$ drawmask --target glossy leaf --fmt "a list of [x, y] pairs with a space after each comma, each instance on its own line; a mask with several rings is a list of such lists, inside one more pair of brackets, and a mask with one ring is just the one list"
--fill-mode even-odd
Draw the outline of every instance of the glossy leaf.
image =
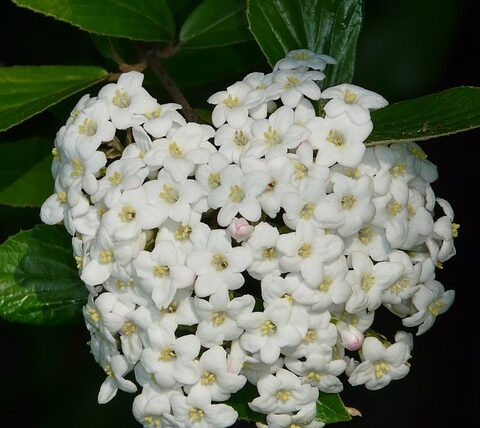
[[35, 138], [9, 143], [0, 144], [0, 204], [12, 206], [19, 206], [40, 207], [43, 202], [53, 191], [53, 182], [50, 170], [52, 161], [51, 150], [53, 143], [45, 139]]
[[10, 321], [37, 324], [59, 324], [70, 321], [79, 316], [82, 306], [86, 303], [88, 292], [79, 277], [72, 255], [71, 237], [67, 233], [63, 226], [55, 226], [39, 225], [30, 230], [21, 232], [7, 239], [0, 247], [0, 317]]
[[252, 36], [247, 27], [246, 11], [246, 0], [205, 0], [192, 12], [183, 25], [180, 32], [180, 41], [184, 47], [195, 48], [205, 48], [222, 46], [235, 44], [251, 40]]
[[16, 66], [12, 67], [0, 67], [0, 131], [6, 130], [55, 104], [71, 95], [105, 79], [109, 74], [101, 68], [90, 66]]
[[351, 420], [351, 416], [350, 416], [339, 395], [340, 394], [329, 394], [320, 392], [319, 398], [317, 402], [317, 408], [316, 419], [327, 424], [332, 423], [347, 421]]
[[459, 87], [449, 89], [438, 93], [396, 103], [381, 109], [372, 112], [371, 116], [375, 127], [365, 143], [368, 146], [398, 142], [417, 141], [424, 140], [456, 133], [480, 127], [480, 87]]
[[363, 0], [300, 0], [294, 1], [274, 0], [248, 0], [247, 15], [251, 31], [272, 66], [288, 52], [293, 49], [306, 48], [318, 53], [328, 54], [336, 59], [337, 65], [326, 70], [327, 78], [323, 86], [331, 86], [341, 82], [351, 82], [353, 75], [355, 63], [356, 47], [362, 23], [363, 13]]
[[129, 38], [137, 40], [150, 41], [168, 41], [172, 39], [175, 29], [173, 17], [165, 0], [12, 0], [18, 5], [71, 24], [84, 30], [98, 34]]

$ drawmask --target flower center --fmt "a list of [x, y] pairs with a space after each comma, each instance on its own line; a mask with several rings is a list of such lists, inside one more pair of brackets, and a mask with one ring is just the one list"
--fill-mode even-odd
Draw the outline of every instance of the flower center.
[[208, 179], [208, 183], [210, 187], [210, 188], [214, 189], [218, 187], [220, 184], [220, 174], [218, 173], [210, 173]]
[[173, 204], [177, 202], [179, 198], [178, 192], [171, 186], [166, 184], [163, 185], [163, 190], [159, 195], [165, 202], [169, 204]]
[[263, 135], [266, 142], [273, 146], [274, 145], [278, 145], [282, 143], [282, 142], [277, 130], [272, 128], [272, 126], [268, 126], [267, 132], [266, 130]]
[[174, 314], [177, 310], [178, 306], [178, 302], [177, 301], [173, 301], [165, 310], [164, 308], [164, 312], [170, 314]]
[[163, 348], [160, 355], [159, 360], [164, 361], [171, 361], [175, 359], [176, 358], [176, 354], [174, 350], [172, 348], [166, 347], [167, 348]]
[[159, 277], [169, 276], [170, 271], [169, 267], [165, 265], [155, 265], [153, 269], [153, 272], [154, 276]]
[[351, 104], [355, 103], [358, 97], [357, 95], [348, 89], [346, 89], [344, 95], [344, 99], [345, 103], [350, 104]]
[[238, 148], [242, 148], [245, 147], [249, 140], [246, 134], [241, 130], [236, 130], [234, 134], [234, 143]]
[[397, 216], [400, 213], [401, 209], [401, 205], [394, 199], [387, 204], [387, 212], [393, 217]]
[[315, 206], [314, 204], [309, 202], [310, 203], [306, 203], [300, 211], [299, 215], [302, 219], [309, 220], [312, 218], [314, 212]]
[[203, 410], [196, 408], [191, 407], [189, 410], [189, 413], [188, 413], [190, 421], [194, 423], [202, 421], [204, 418], [204, 414]]
[[427, 308], [430, 313], [434, 316], [438, 316], [440, 312], [443, 308], [445, 306], [444, 302], [440, 300], [437, 300], [430, 304], [429, 304]]
[[262, 251], [262, 253], [263, 259], [268, 260], [272, 260], [276, 258], [277, 256], [277, 252], [275, 247], [270, 247], [268, 248], [264, 248]]
[[275, 396], [278, 401], [282, 401], [285, 402], [289, 400], [292, 396], [292, 392], [287, 390], [280, 390], [276, 392]]
[[272, 178], [267, 184], [264, 190], [264, 192], [270, 192], [274, 190], [276, 186], [276, 181]]
[[231, 185], [230, 188], [229, 197], [232, 202], [236, 203], [240, 203], [244, 200], [245, 194], [242, 188], [238, 185]]
[[211, 264], [215, 267], [217, 271], [222, 271], [228, 268], [228, 261], [224, 254], [219, 253], [215, 253], [212, 257]]
[[264, 322], [261, 327], [261, 332], [262, 336], [268, 336], [272, 335], [276, 332], [277, 328], [275, 324], [272, 321], [268, 320]]
[[416, 214], [416, 210], [412, 204], [408, 204], [407, 207], [408, 215], [408, 219], [411, 220]]
[[100, 316], [99, 312], [95, 309], [93, 308], [89, 308], [87, 312], [90, 317], [94, 322], [98, 322], [100, 320]]
[[215, 311], [213, 314], [212, 322], [214, 326], [218, 326], [222, 325], [225, 321], [225, 319], [226, 317], [224, 312], [222, 311]]
[[457, 238], [458, 236], [458, 229], [460, 228], [460, 224], [452, 223], [451, 226], [451, 232], [452, 238]]
[[207, 385], [211, 385], [216, 382], [216, 378], [215, 374], [211, 373], [207, 371], [203, 371], [201, 378], [201, 384], [207, 386]]
[[233, 95], [229, 95], [226, 99], [223, 100], [223, 103], [226, 107], [231, 108], [238, 107], [239, 105], [239, 100], [237, 96], [233, 97], [231, 96]]
[[60, 203], [63, 204], [67, 202], [67, 193], [62, 191], [58, 192], [57, 193], [57, 197]]
[[125, 336], [129, 336], [134, 333], [137, 329], [137, 327], [134, 323], [130, 321], [126, 321], [122, 327], [121, 331]]
[[308, 343], [311, 343], [317, 340], [317, 334], [316, 330], [310, 329], [309, 328], [303, 340]]
[[407, 170], [406, 164], [402, 163], [401, 164], [397, 164], [391, 167], [390, 172], [390, 174], [394, 177], [404, 176]]
[[348, 195], [344, 195], [341, 200], [341, 205], [344, 210], [349, 210], [353, 208], [356, 202], [356, 198], [353, 195], [349, 194]]
[[371, 288], [375, 281], [375, 278], [373, 274], [369, 272], [365, 272], [362, 276], [361, 283], [361, 288], [364, 292], [368, 292]]
[[169, 146], [169, 152], [171, 157], [176, 158], [183, 158], [183, 152], [176, 142], [172, 142]]
[[309, 58], [308, 54], [304, 52], [299, 52], [291, 55], [292, 58], [299, 60], [308, 60]]
[[136, 211], [130, 206], [123, 206], [121, 211], [118, 215], [122, 222], [130, 222], [136, 219]]
[[150, 112], [147, 112], [145, 115], [148, 120], [151, 120], [160, 117], [161, 111], [161, 109], [159, 108], [156, 109]]
[[189, 239], [192, 231], [191, 227], [187, 225], [180, 224], [176, 230], [175, 233], [175, 239], [180, 241], [184, 241]]
[[295, 170], [295, 174], [294, 175], [296, 180], [301, 180], [305, 178], [308, 172], [308, 168], [303, 163], [299, 162], [296, 162], [294, 166]]
[[358, 233], [358, 237], [361, 243], [365, 245], [369, 244], [372, 240], [375, 235], [375, 233], [374, 232], [370, 226], [363, 227], [365, 228], [360, 229]]
[[379, 362], [375, 364], [374, 369], [375, 374], [376, 378], [380, 378], [387, 374], [390, 371], [391, 365], [385, 362]]
[[321, 378], [321, 374], [319, 372], [311, 371], [305, 377], [305, 379], [311, 382], [320, 382]]
[[86, 117], [82, 124], [79, 125], [78, 130], [80, 134], [88, 136], [92, 136], [96, 134], [97, 130], [97, 124], [94, 120], [87, 118]]
[[331, 285], [333, 281], [330, 277], [324, 275], [322, 283], [319, 285], [318, 289], [323, 292], [328, 292]]
[[161, 421], [159, 417], [157, 416], [152, 416], [148, 415], [143, 418], [145, 425], [152, 427], [159, 428], [161, 425]]
[[53, 159], [58, 161], [59, 159], [60, 161], [60, 153], [58, 149], [54, 147], [52, 150]]
[[288, 76], [286, 81], [283, 86], [285, 88], [283, 89], [288, 89], [292, 88], [296, 86], [300, 83], [300, 81], [297, 77], [293, 76]]
[[130, 100], [127, 92], [123, 91], [120, 89], [116, 89], [115, 94], [115, 95], [112, 100], [113, 104], [117, 106], [119, 108], [125, 108], [129, 106], [130, 104]]
[[122, 177], [121, 173], [119, 171], [115, 171], [109, 178], [108, 176], [108, 181], [110, 182], [112, 186], [116, 186], [120, 184]]
[[302, 258], [307, 258], [311, 255], [312, 249], [312, 244], [307, 243], [303, 243], [298, 250], [297, 254]]
[[408, 277], [404, 276], [398, 281], [398, 282], [391, 286], [391, 291], [397, 295], [398, 295], [403, 291], [408, 288], [410, 282]]
[[326, 141], [331, 143], [338, 147], [343, 146], [345, 142], [344, 143], [344, 138], [342, 134], [337, 130], [331, 129], [326, 139]]
[[99, 255], [99, 259], [100, 263], [106, 264], [107, 263], [111, 263], [113, 260], [113, 255], [112, 251], [103, 249], [105, 250], [100, 250]]
[[419, 159], [422, 160], [426, 160], [428, 157], [426, 153], [419, 147], [412, 147], [410, 150], [411, 153]]
[[80, 159], [76, 158], [71, 161], [71, 164], [72, 170], [70, 175], [73, 177], [79, 177], [83, 175], [84, 171], [84, 166]]

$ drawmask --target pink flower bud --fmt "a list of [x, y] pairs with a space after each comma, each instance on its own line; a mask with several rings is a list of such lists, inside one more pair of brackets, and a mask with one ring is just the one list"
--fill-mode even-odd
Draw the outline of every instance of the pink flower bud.
[[253, 233], [254, 227], [249, 224], [244, 218], [234, 218], [228, 227], [227, 231], [231, 237], [235, 239], [237, 242], [241, 242], [247, 238]]
[[342, 344], [345, 348], [351, 351], [355, 351], [359, 349], [362, 345], [364, 340], [364, 334], [355, 327], [351, 325], [347, 325], [346, 327], [340, 329], [339, 333], [340, 333]]

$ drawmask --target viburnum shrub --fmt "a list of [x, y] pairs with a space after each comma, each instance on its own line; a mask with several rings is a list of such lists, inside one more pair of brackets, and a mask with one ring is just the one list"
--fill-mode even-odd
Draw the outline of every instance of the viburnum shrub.
[[[224, 428], [243, 420], [264, 428], [318, 428], [360, 415], [360, 410], [344, 405], [339, 393], [351, 385], [376, 391], [407, 375], [412, 364], [413, 334], [423, 335], [453, 303], [455, 293], [438, 282], [436, 274], [455, 253], [454, 241], [460, 231], [451, 205], [433, 192], [438, 170], [418, 142], [480, 127], [480, 88], [461, 87], [390, 105], [383, 96], [351, 83], [363, 13], [363, 0], [206, 0], [190, 2], [131, 0], [14, 0], [14, 3], [80, 27], [103, 66], [0, 66], [0, 132], [43, 112], [46, 119], [23, 129], [30, 138], [0, 143], [0, 205], [39, 207], [42, 224], [14, 235], [0, 245], [0, 317], [9, 321], [39, 324], [62, 324], [83, 317], [90, 335], [89, 349], [106, 376], [98, 394], [98, 403], [108, 403], [120, 390], [133, 394], [133, 417], [145, 428]], [[78, 65], [84, 46], [70, 62]], [[64, 101], [76, 93], [78, 103]]]
[[264, 415], [270, 427], [321, 427], [325, 423], [315, 419], [319, 393], [338, 393], [343, 390], [342, 373], [351, 385], [377, 390], [408, 374], [413, 343], [413, 334], [400, 330], [390, 340], [382, 335], [382, 326], [374, 324], [375, 311], [383, 306], [402, 319], [404, 327], [418, 326], [417, 335], [426, 332], [453, 301], [454, 294], [435, 279], [435, 268], [456, 253], [453, 241], [459, 226], [453, 222], [453, 211], [447, 201], [436, 197], [431, 185], [437, 178], [437, 170], [417, 143], [381, 145], [367, 149], [364, 142], [373, 130], [370, 111], [388, 105], [383, 96], [346, 82], [320, 91], [326, 65], [336, 63], [331, 57], [302, 49], [289, 52], [267, 75], [256, 71], [207, 99], [213, 105], [212, 126], [185, 121], [177, 104], [160, 104], [142, 87], [143, 75], [135, 70], [121, 75], [116, 83], [109, 83], [94, 97], [83, 95], [56, 137], [52, 168], [56, 192], [42, 205], [41, 218], [47, 225], [63, 222], [70, 234], [80, 277], [91, 293], [84, 311], [92, 355], [107, 375], [98, 395], [99, 404], [113, 399], [118, 389], [136, 394], [132, 414], [144, 427], [169, 426], [230, 427], [239, 416], [228, 400], [250, 382], [257, 390], [248, 405], [253, 411]]

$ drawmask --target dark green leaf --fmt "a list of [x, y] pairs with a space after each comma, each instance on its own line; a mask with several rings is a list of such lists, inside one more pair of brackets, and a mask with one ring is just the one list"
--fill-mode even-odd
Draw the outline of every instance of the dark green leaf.
[[130, 38], [135, 40], [152, 41], [168, 41], [172, 39], [175, 29], [173, 17], [165, 0], [39, 0], [12, 0], [18, 5], [71, 24], [84, 30], [98, 34]]
[[246, 4], [246, 0], [205, 0], [192, 12], [183, 25], [180, 32], [180, 41], [184, 47], [195, 48], [206, 48], [230, 45], [251, 40], [252, 36], [247, 27], [247, 21], [245, 12]]
[[362, 23], [363, 11], [363, 0], [299, 0], [295, 1], [273, 0], [248, 0], [247, 15], [251, 31], [272, 66], [288, 52], [293, 49], [306, 48], [318, 53], [328, 54], [336, 59], [337, 64], [333, 69], [327, 70], [327, 78], [324, 84], [330, 86], [343, 82], [350, 82], [353, 76], [355, 61], [356, 46]]
[[0, 131], [6, 130], [55, 104], [71, 95], [105, 79], [109, 74], [101, 68], [90, 66], [16, 66], [12, 67], [0, 67]]
[[255, 423], [256, 422], [260, 422], [265, 423], [265, 415], [257, 413], [250, 409], [247, 403], [251, 401], [255, 398], [259, 396], [258, 392], [255, 386], [248, 382], [247, 382], [245, 386], [239, 391], [231, 396], [229, 400], [225, 403], [231, 406], [237, 411], [239, 419]]
[[459, 87], [450, 89], [434, 94], [425, 96], [411, 100], [399, 102], [372, 112], [371, 115], [374, 126], [372, 133], [364, 143], [368, 146], [401, 142], [424, 140], [456, 133], [480, 127], [480, 87]]
[[52, 143], [46, 139], [32, 138], [26, 140], [9, 143], [0, 144], [0, 204], [14, 206], [22, 206], [39, 207], [43, 202], [53, 191], [53, 182], [50, 170], [52, 159], [51, 153]]
[[0, 247], [0, 317], [10, 321], [38, 324], [59, 324], [73, 320], [80, 314], [82, 305], [86, 303], [88, 292], [79, 277], [72, 256], [71, 238], [62, 226], [53, 226], [39, 225], [30, 230], [21, 232], [7, 239]]
[[212, 125], [212, 118], [211, 120], [212, 113], [210, 110], [199, 108], [194, 108], [194, 112], [195, 112], [200, 122], [205, 124]]
[[352, 420], [350, 416], [339, 395], [340, 394], [329, 394], [320, 392], [319, 398], [317, 402], [317, 410], [316, 419], [327, 424], [332, 423], [346, 421]]

